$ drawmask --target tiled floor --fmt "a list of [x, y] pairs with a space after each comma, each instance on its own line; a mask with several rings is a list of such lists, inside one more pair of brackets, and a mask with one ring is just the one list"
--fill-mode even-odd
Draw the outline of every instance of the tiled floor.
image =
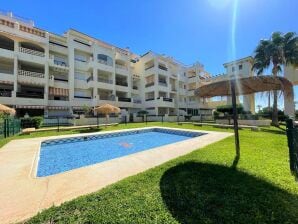
[[[196, 149], [201, 148], [209, 144], [223, 139], [233, 134], [229, 133], [200, 131], [208, 134], [172, 144], [137, 153], [85, 167], [46, 177], [38, 178], [35, 177], [38, 154], [41, 142], [45, 140], [69, 137], [69, 136], [63, 136], [36, 138], [12, 141], [3, 147], [0, 151], [0, 217], [1, 223], [8, 223], [20, 221], [28, 218], [36, 214], [40, 211], [53, 205], [57, 205], [82, 195], [96, 191], [108, 185], [116, 182], [124, 178], [138, 173], [190, 152]], [[81, 136], [94, 135], [94, 133], [90, 134], [71, 135], [70, 137]]]

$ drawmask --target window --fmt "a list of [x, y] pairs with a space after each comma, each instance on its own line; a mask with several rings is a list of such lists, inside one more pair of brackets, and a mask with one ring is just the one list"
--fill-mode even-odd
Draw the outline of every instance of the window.
[[235, 71], [235, 67], [233, 65], [232, 70], [233, 73]]
[[238, 69], [239, 67], [239, 70], [241, 70], [243, 69], [243, 65], [241, 65], [243, 64], [239, 65]]

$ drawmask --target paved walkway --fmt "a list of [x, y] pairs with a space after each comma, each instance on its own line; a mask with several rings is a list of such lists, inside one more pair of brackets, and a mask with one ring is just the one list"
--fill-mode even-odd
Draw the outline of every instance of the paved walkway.
[[[122, 157], [58, 174], [51, 176], [39, 178], [35, 176], [40, 145], [43, 140], [67, 137], [94, 135], [94, 133], [90, 134], [80, 134], [63, 136], [36, 138], [11, 141], [0, 150], [0, 219], [2, 224], [7, 223], [22, 221], [53, 205], [58, 205], [64, 202], [75, 198], [79, 196], [93, 192], [127, 177], [141, 172], [161, 164], [167, 161], [185, 154], [214, 142], [221, 140], [231, 135], [230, 133], [198, 131], [207, 133], [209, 134], [187, 140]], [[108, 133], [102, 132], [97, 134]]]

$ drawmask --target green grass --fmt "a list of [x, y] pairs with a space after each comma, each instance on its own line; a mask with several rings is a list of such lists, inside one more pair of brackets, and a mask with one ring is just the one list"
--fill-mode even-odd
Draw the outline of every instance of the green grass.
[[[96, 192], [65, 203], [58, 207], [53, 207], [42, 212], [28, 221], [28, 223], [298, 223], [298, 184], [290, 174], [289, 170], [287, 142], [284, 130], [275, 128], [267, 128], [260, 132], [254, 132], [247, 130], [240, 130], [241, 157], [235, 169], [232, 165], [234, 161], [234, 138], [230, 137], [201, 149], [134, 176], [125, 179]], [[167, 123], [163, 126], [222, 131], [228, 130], [208, 127], [195, 127], [191, 125], [179, 125]], [[126, 125], [106, 129], [108, 130], [137, 127], [143, 126], [141, 124]], [[154, 126], [160, 123], [149, 123]]]

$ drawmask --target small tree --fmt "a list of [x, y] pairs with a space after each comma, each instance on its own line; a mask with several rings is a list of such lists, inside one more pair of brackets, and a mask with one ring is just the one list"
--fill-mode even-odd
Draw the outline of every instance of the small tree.
[[83, 108], [84, 114], [85, 116], [89, 114], [91, 110], [91, 108], [86, 105], [84, 105]]

